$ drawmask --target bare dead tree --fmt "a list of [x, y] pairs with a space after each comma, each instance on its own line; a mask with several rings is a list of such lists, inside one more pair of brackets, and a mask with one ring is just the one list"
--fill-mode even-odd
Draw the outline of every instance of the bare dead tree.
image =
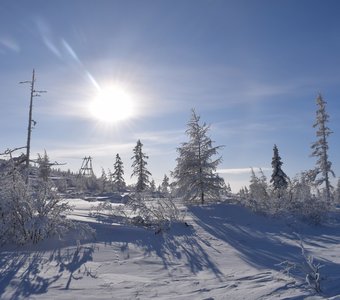
[[27, 136], [26, 155], [26, 164], [27, 174], [26, 181], [28, 181], [30, 157], [31, 136], [32, 130], [32, 125], [35, 126], [37, 122], [36, 121], [32, 119], [33, 109], [33, 98], [41, 95], [41, 93], [45, 93], [48, 91], [37, 90], [36, 91], [34, 86], [36, 81], [35, 74], [35, 70], [33, 69], [32, 75], [32, 79], [29, 81], [25, 81], [19, 82], [20, 84], [29, 83], [30, 85], [30, 100], [29, 111], [28, 126], [27, 130], [28, 130]]

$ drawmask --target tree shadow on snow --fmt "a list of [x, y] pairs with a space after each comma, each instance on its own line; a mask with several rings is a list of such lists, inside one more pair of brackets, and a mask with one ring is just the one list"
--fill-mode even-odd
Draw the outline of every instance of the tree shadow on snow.
[[222, 277], [222, 273], [211, 259], [206, 251], [202, 247], [195, 236], [193, 228], [188, 226], [183, 223], [172, 223], [170, 230], [156, 235], [153, 230], [149, 230], [141, 227], [125, 226], [114, 226], [107, 224], [94, 223], [90, 225], [96, 230], [96, 240], [106, 245], [121, 244], [121, 251], [128, 260], [129, 256], [129, 246], [135, 245], [144, 252], [145, 258], [154, 254], [160, 258], [164, 268], [169, 270], [170, 275], [172, 267], [178, 265], [180, 261], [185, 264], [190, 272], [195, 274], [205, 269], [209, 269], [218, 277]]
[[281, 243], [277, 236], [281, 235], [282, 226], [273, 227], [273, 220], [269, 220], [264, 217], [254, 215], [243, 208], [236, 206], [215, 204], [217, 205], [189, 207], [194, 216], [196, 223], [209, 233], [222, 241], [227, 243], [238, 251], [240, 257], [249, 264], [257, 268], [272, 268], [277, 264], [285, 260], [295, 261], [301, 252], [297, 246]]
[[[8, 299], [30, 298], [34, 295], [47, 293], [50, 285], [58, 281], [63, 277], [68, 277], [66, 284], [61, 288], [68, 289], [73, 279], [78, 280], [85, 276], [94, 276], [86, 266], [86, 262], [91, 261], [94, 247], [86, 247], [78, 246], [65, 248], [57, 246], [53, 252], [36, 249], [43, 248], [43, 242], [42, 245], [25, 246], [20, 249], [18, 248], [0, 252], [0, 298], [6, 297]], [[59, 266], [58, 273], [55, 272], [55, 266]], [[52, 273], [48, 272], [51, 267]]]
[[[2, 252], [0, 255], [0, 299], [5, 292], [8, 292], [7, 299], [29, 298], [31, 295], [38, 294], [42, 294], [47, 292], [49, 285], [56, 281], [60, 278], [60, 274], [49, 276], [45, 276], [42, 271], [47, 262], [42, 257], [43, 253], [39, 252], [35, 252], [32, 256], [28, 253], [12, 252]], [[7, 287], [11, 287], [12, 291], [6, 291]]]
[[[240, 258], [249, 264], [259, 269], [271, 269], [279, 271], [283, 268], [277, 265], [280, 263], [286, 261], [299, 264], [303, 261], [299, 244], [299, 240], [295, 233], [297, 228], [291, 226], [282, 220], [276, 220], [272, 218], [254, 214], [245, 208], [235, 205], [216, 204], [207, 206], [193, 206], [188, 209], [193, 215], [196, 223], [213, 236], [230, 245], [237, 251]], [[302, 235], [303, 243], [308, 252], [308, 246], [318, 247], [322, 249], [327, 248], [327, 244], [338, 244], [340, 241], [340, 225], [330, 227], [320, 226], [311, 226], [303, 225], [299, 233]], [[324, 267], [320, 270], [323, 280], [322, 284], [324, 293], [328, 296], [338, 295], [340, 291], [339, 281], [340, 277], [340, 265], [329, 260], [319, 260]], [[303, 281], [306, 275], [300, 272], [293, 274]]]
[[72, 288], [72, 281], [80, 280], [86, 276], [96, 278], [97, 274], [87, 267], [87, 263], [93, 261], [93, 255], [96, 249], [93, 243], [101, 243], [107, 246], [118, 246], [125, 259], [130, 259], [130, 249], [136, 247], [141, 250], [145, 258], [157, 256], [164, 268], [168, 270], [169, 276], [176, 276], [176, 268], [180, 266], [195, 274], [203, 270], [211, 270], [218, 278], [222, 278], [223, 274], [202, 247], [192, 227], [188, 227], [183, 223], [172, 224], [170, 231], [157, 234], [153, 231], [140, 227], [99, 223], [88, 223], [79, 221], [79, 223], [86, 223], [96, 230], [95, 238], [91, 237], [82, 241], [82, 246], [73, 238], [67, 237], [60, 241], [53, 239], [44, 241], [36, 245], [28, 245], [20, 248], [6, 247], [1, 249], [0, 256], [0, 298], [6, 297], [7, 299], [30, 298], [35, 295], [47, 293], [53, 283], [53, 289], [67, 290]]

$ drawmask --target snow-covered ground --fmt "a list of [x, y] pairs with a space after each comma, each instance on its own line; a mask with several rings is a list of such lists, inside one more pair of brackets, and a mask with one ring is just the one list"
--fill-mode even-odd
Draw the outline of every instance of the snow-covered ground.
[[[114, 223], [104, 223], [90, 216], [90, 209], [97, 202], [89, 202], [79, 199], [72, 199], [75, 208], [71, 217], [81, 222], [87, 222], [97, 231], [96, 238], [78, 241], [70, 234], [59, 240], [49, 240], [33, 246], [17, 247], [6, 246], [0, 250], [0, 299], [197, 299], [306, 299], [340, 299], [340, 223], [335, 220], [328, 225], [318, 227], [255, 215], [245, 209], [235, 205], [219, 204], [189, 208], [185, 217], [189, 227], [184, 224], [174, 224], [169, 233], [157, 234], [150, 230]], [[296, 269], [291, 277], [282, 274], [277, 264], [286, 260], [295, 263], [303, 262], [296, 232], [303, 238], [306, 251], [315, 257], [316, 261], [324, 265], [321, 269], [321, 295], [317, 295], [305, 285], [304, 275]]]

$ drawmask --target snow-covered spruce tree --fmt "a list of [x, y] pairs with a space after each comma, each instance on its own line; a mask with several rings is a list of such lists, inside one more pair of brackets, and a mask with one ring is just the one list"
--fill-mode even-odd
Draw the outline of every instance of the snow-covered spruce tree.
[[228, 199], [231, 194], [231, 188], [229, 182], [228, 185], [222, 177], [221, 189], [220, 193], [221, 199], [226, 200]]
[[169, 182], [169, 178], [165, 173], [163, 180], [161, 184], [161, 193], [165, 194], [163, 195], [168, 195], [169, 193], [169, 189], [170, 185]]
[[229, 182], [228, 184], [227, 182], [226, 187], [226, 191], [227, 195], [228, 195], [232, 194], [232, 190]]
[[324, 191], [327, 204], [329, 205], [331, 201], [331, 191], [332, 187], [330, 183], [330, 175], [335, 176], [335, 175], [331, 168], [332, 163], [328, 160], [328, 151], [329, 147], [328, 142], [328, 137], [332, 132], [327, 125], [329, 121], [329, 116], [326, 111], [326, 101], [324, 101], [322, 96], [323, 95], [319, 94], [316, 101], [318, 108], [316, 112], [316, 120], [313, 126], [315, 128], [317, 128], [316, 133], [318, 140], [311, 145], [312, 151], [311, 157], [312, 156], [317, 158], [316, 166], [314, 171], [315, 177], [315, 183], [317, 187], [319, 187], [324, 184]]
[[150, 182], [150, 184], [149, 189], [152, 194], [156, 193], [156, 185], [154, 180], [153, 178]]
[[108, 177], [103, 167], [102, 170], [101, 176], [99, 180], [100, 184], [101, 193], [103, 193], [107, 191], [107, 187], [109, 182]]
[[246, 206], [248, 205], [249, 195], [249, 191], [247, 187], [245, 186], [246, 187], [241, 187], [241, 188], [238, 193], [237, 196], [238, 196], [238, 200], [240, 204]]
[[151, 176], [151, 173], [147, 170], [146, 165], [147, 165], [147, 161], [146, 161], [149, 157], [143, 153], [142, 149], [143, 145], [139, 139], [134, 149], [133, 150], [134, 155], [130, 158], [133, 160], [132, 166], [133, 170], [131, 177], [135, 176], [137, 179], [136, 188], [136, 192], [142, 192], [146, 190], [149, 185], [149, 176]]
[[200, 118], [193, 109], [190, 121], [187, 123], [188, 129], [185, 131], [189, 138], [188, 142], [182, 143], [181, 147], [177, 148], [179, 156], [176, 160], [178, 164], [172, 174], [179, 195], [183, 197], [185, 201], [195, 201], [199, 200], [202, 204], [207, 200], [215, 200], [219, 198], [222, 187], [223, 179], [216, 174], [216, 169], [222, 158], [213, 159], [213, 156], [218, 154], [218, 150], [223, 146], [212, 146], [212, 141], [208, 135], [209, 126], [204, 123], [200, 125]]
[[272, 173], [270, 182], [272, 185], [274, 192], [277, 196], [279, 199], [283, 195], [288, 186], [289, 180], [288, 176], [287, 176], [281, 168], [283, 164], [279, 155], [279, 153], [278, 149], [276, 145], [274, 145], [273, 150], [273, 156], [271, 166], [272, 164], [273, 171]]
[[124, 178], [124, 172], [123, 163], [121, 159], [119, 154], [117, 152], [116, 157], [116, 159], [114, 165], [114, 171], [112, 175], [112, 177], [113, 183], [115, 187], [119, 192], [123, 191], [126, 187], [126, 184]]
[[48, 181], [48, 179], [51, 173], [51, 164], [48, 156], [46, 151], [45, 149], [44, 154], [42, 157], [39, 153], [38, 156], [37, 162], [38, 164], [38, 177], [42, 179], [44, 181]]
[[265, 213], [269, 211], [269, 196], [267, 191], [268, 189], [267, 181], [266, 177], [263, 172], [261, 168], [260, 171], [260, 177], [257, 176], [254, 171], [252, 167], [251, 169], [251, 176], [249, 188], [249, 204], [248, 204], [253, 211]]

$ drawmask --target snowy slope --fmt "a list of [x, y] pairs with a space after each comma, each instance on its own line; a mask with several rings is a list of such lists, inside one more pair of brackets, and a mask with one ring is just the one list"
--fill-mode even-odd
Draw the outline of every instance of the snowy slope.
[[296, 262], [301, 261], [301, 253], [295, 231], [302, 236], [306, 250], [325, 265], [321, 270], [323, 279], [321, 286], [323, 294], [312, 299], [340, 299], [340, 222], [325, 226], [315, 227], [257, 216], [238, 206], [222, 204], [189, 208], [186, 219], [190, 226], [176, 223], [168, 233], [155, 235], [151, 230], [116, 224], [100, 223], [89, 216], [89, 209], [94, 204], [75, 198], [74, 218], [88, 223], [97, 230], [96, 238], [80, 241], [80, 246], [71, 234], [60, 240], [50, 240], [34, 246], [2, 248], [0, 256], [0, 291], [1, 299], [188, 299], [303, 299], [314, 294], [304, 283], [304, 275], [296, 271], [293, 278], [279, 272], [280, 268], [277, 264], [285, 260]]

